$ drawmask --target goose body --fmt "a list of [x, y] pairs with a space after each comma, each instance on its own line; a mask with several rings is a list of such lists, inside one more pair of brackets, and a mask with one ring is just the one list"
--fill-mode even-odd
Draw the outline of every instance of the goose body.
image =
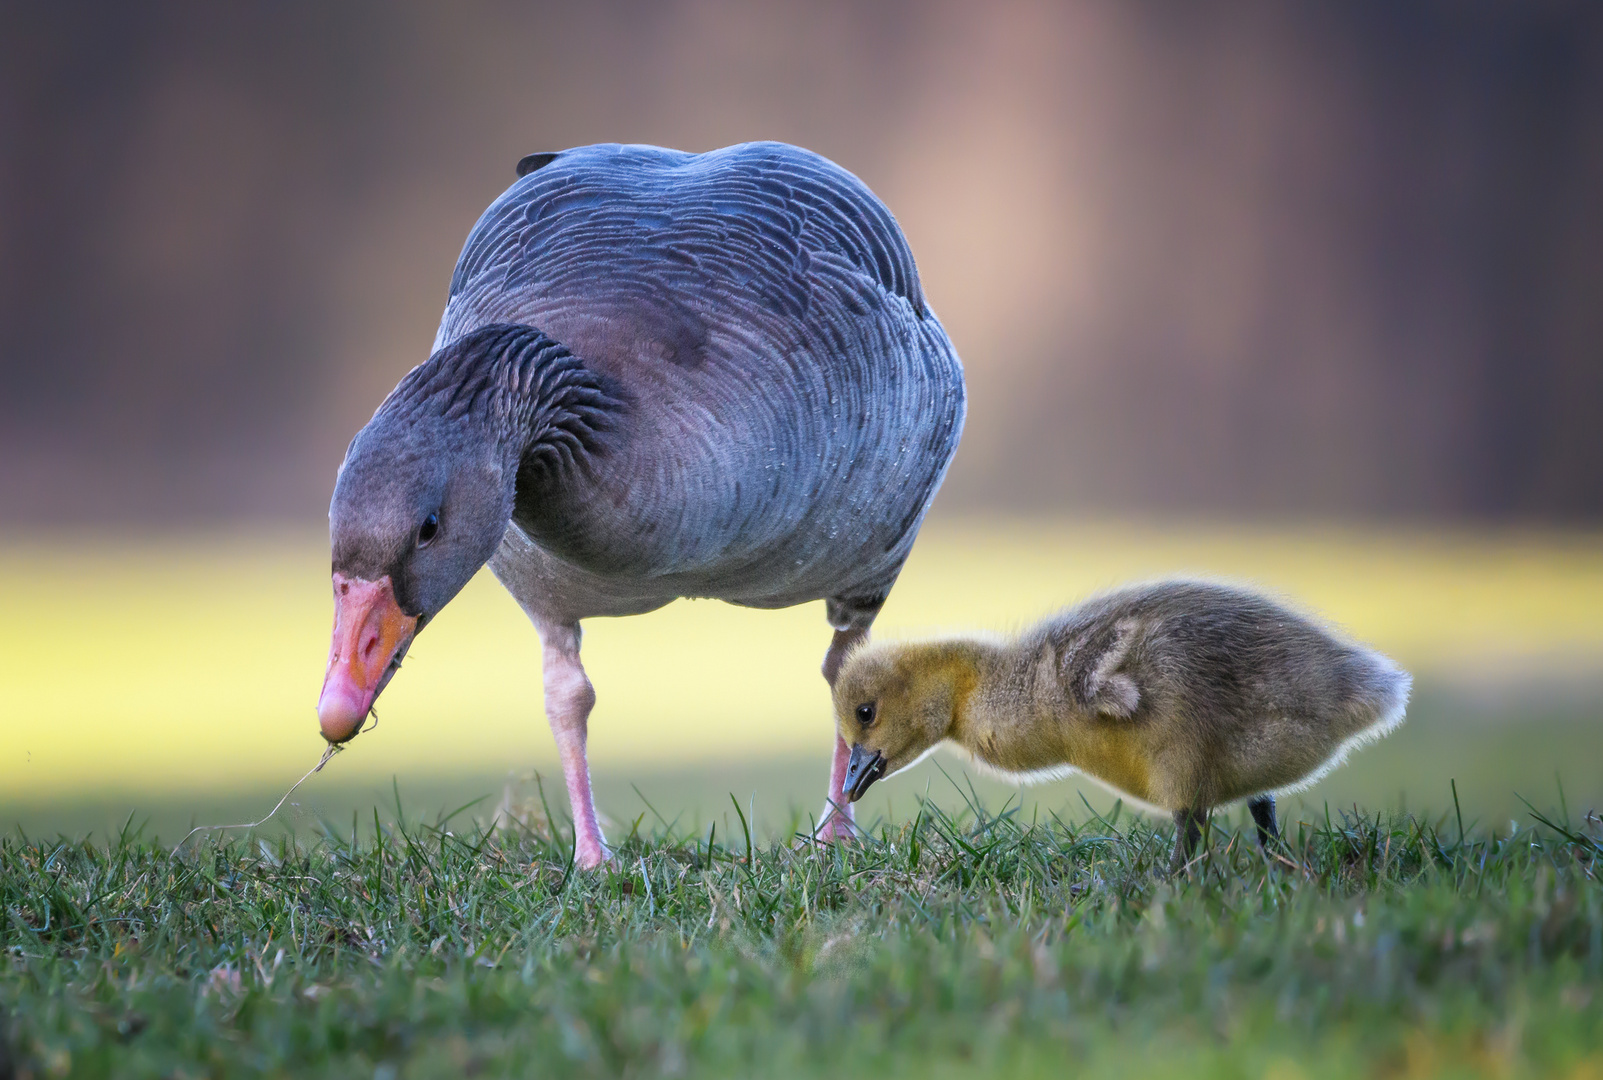
[[554, 485], [519, 485], [508, 541], [491, 566], [520, 600], [552, 617], [634, 614], [688, 595], [780, 608], [821, 597], [875, 607], [895, 578], [958, 439], [964, 402], [960, 365], [942, 327], [925, 307], [912, 257], [892, 217], [859, 181], [816, 155], [778, 144], [749, 144], [697, 155], [650, 147], [598, 146], [566, 151], [528, 173], [487, 210], [464, 246], [435, 345], [436, 352], [489, 323], [536, 326], [619, 387], [628, 405], [615, 445]]
[[[909, 248], [890, 213], [858, 179], [820, 156], [783, 144], [756, 142], [698, 155], [644, 146], [598, 145], [524, 159], [519, 180], [482, 215], [462, 250], [431, 357], [405, 377], [350, 446], [330, 508], [337, 624], [320, 712], [325, 736], [339, 742], [356, 732], [415, 634], [485, 561], [530, 617], [543, 640], [547, 711], [563, 758], [584, 863], [605, 858], [584, 765], [584, 729], [594, 694], [578, 660], [581, 619], [646, 612], [680, 597], [709, 597], [755, 607], [781, 607], [823, 598], [836, 635], [825, 661], [826, 678], [867, 630], [896, 577], [956, 448], [966, 404], [960, 363], [944, 331], [924, 301]], [[838, 742], [831, 790], [838, 791], [846, 753]]]

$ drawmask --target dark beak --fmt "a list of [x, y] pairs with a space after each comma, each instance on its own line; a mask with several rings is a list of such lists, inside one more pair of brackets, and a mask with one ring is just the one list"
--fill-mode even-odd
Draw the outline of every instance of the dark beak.
[[868, 752], [860, 745], [853, 745], [841, 792], [849, 801], [854, 803], [862, 797], [873, 783], [885, 774], [887, 763], [883, 755], [878, 751]]

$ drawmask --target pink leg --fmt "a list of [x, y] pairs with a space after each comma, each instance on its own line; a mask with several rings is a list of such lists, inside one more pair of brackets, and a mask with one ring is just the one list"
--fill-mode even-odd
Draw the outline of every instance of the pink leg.
[[543, 643], [543, 669], [546, 713], [556, 742], [569, 796], [575, 830], [576, 862], [582, 868], [594, 868], [610, 858], [597, 819], [586, 756], [587, 720], [595, 701], [595, 692], [580, 662], [580, 630], [577, 624], [565, 625], [537, 625]]
[[[837, 732], [826, 803], [814, 839], [826, 842], [849, 838], [854, 834], [855, 813], [853, 804], [847, 802], [841, 791], [849, 758], [849, 747]], [[868, 629], [864, 627], [836, 632], [823, 663], [822, 672], [832, 688], [846, 654], [860, 641], [867, 637]]]

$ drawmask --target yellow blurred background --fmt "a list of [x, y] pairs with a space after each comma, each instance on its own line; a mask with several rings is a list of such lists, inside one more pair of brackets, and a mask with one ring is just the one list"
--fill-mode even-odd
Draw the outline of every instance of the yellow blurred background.
[[[1557, 803], [1559, 775], [1575, 800], [1603, 796], [1603, 726], [1579, 745], [1546, 718], [1549, 711], [1585, 718], [1603, 699], [1603, 543], [1584, 531], [1228, 527], [1093, 520], [939, 520], [928, 526], [875, 630], [882, 637], [970, 630], [1009, 631], [1094, 592], [1126, 581], [1177, 573], [1220, 577], [1265, 587], [1390, 654], [1416, 674], [1426, 726], [1370, 747], [1303, 801], [1357, 788], [1369, 804], [1443, 809], [1456, 778], [1473, 810], [1516, 814], [1515, 787], [1542, 807]], [[8, 721], [0, 730], [0, 767], [9, 782], [0, 809], [35, 828], [81, 820], [48, 809], [83, 805], [163, 811], [163, 825], [236, 806], [232, 796], [250, 791], [262, 812], [322, 751], [314, 714], [330, 624], [326, 542], [313, 533], [154, 536], [118, 552], [81, 537], [8, 544], [0, 558], [0, 588], [10, 601], [0, 641]], [[817, 668], [828, 637], [820, 603], [772, 613], [683, 600], [655, 614], [585, 623], [584, 659], [599, 694], [589, 742], [597, 777], [617, 780], [601, 809], [627, 821], [644, 805], [627, 787], [679, 776], [663, 799], [696, 817], [761, 793], [766, 818], [817, 809], [832, 735], [828, 698]], [[500, 796], [503, 778], [538, 769], [553, 777], [554, 809], [567, 811], [541, 706], [538, 642], [518, 608], [485, 572], [426, 629], [379, 704], [379, 726], [358, 738], [298, 795], [313, 807], [369, 791], [446, 784], [448, 797]], [[1081, 790], [1106, 807], [1092, 785], [1064, 782], [1029, 791], [1031, 802], [1077, 815]], [[927, 781], [903, 777], [878, 789], [867, 810], [909, 809]], [[1008, 796], [995, 785], [982, 785], [994, 803]]]
[[[526, 153], [611, 140], [703, 150], [755, 138], [797, 142], [841, 162], [883, 197], [908, 236], [927, 296], [963, 357], [971, 397], [966, 433], [933, 515], [877, 632], [1014, 627], [1099, 588], [1165, 573], [1222, 575], [1275, 590], [1391, 653], [1419, 676], [1407, 725], [1303, 796], [1301, 805], [1450, 807], [1506, 824], [1523, 793], [1541, 805], [1603, 801], [1603, 228], [1603, 8], [1596, 4], [1089, 0], [544, 3], [286, 0], [270, 5], [30, 5], [8, 13], [0, 52], [0, 826], [67, 832], [136, 820], [158, 831], [259, 816], [320, 753], [313, 715], [331, 624], [324, 511], [345, 444], [404, 372], [427, 356], [462, 239]], [[777, 834], [820, 806], [832, 731], [818, 665], [828, 637], [820, 605], [769, 613], [685, 601], [648, 616], [588, 623], [585, 658], [599, 692], [590, 741], [602, 808], [621, 828], [654, 805], [669, 819], [722, 814], [733, 792]], [[528, 770], [552, 771], [534, 635], [510, 600], [483, 574], [428, 627], [379, 705], [380, 722], [299, 791], [284, 820], [302, 828], [396, 799], [410, 813], [530, 796]], [[903, 813], [919, 791], [956, 798], [944, 760], [871, 791], [864, 814]], [[1029, 812], [1082, 808], [1077, 785], [1028, 792]]]

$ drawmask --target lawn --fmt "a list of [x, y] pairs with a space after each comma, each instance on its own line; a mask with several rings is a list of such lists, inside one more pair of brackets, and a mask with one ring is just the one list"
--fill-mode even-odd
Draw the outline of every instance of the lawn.
[[1347, 815], [1286, 823], [1286, 845], [1266, 859], [1226, 815], [1216, 819], [1206, 854], [1182, 880], [1160, 877], [1172, 832], [1115, 813], [1074, 823], [970, 806], [951, 814], [930, 805], [850, 846], [761, 845], [740, 828], [691, 834], [646, 819], [621, 835], [613, 868], [587, 875], [570, 867], [567, 834], [535, 807], [491, 833], [464, 814], [431, 822], [397, 822], [354, 842], [342, 833], [194, 842], [175, 853], [128, 834], [108, 844], [0, 840], [0, 901], [6, 919], [0, 985], [19, 1076], [1097, 1076], [1275, 1077], [1398, 1076], [1603, 1077], [1603, 833], [1595, 816], [1567, 820], [1562, 809], [1501, 839], [1464, 829], [1455, 816]]

